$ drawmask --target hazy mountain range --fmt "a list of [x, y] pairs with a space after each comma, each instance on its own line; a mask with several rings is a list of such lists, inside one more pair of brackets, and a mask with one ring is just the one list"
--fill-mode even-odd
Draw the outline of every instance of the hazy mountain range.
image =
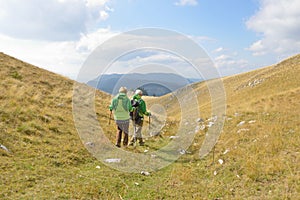
[[146, 74], [136, 73], [129, 74], [106, 74], [102, 75], [95, 79], [87, 82], [87, 84], [98, 89], [106, 92], [112, 94], [116, 94], [121, 86], [125, 86], [130, 90], [134, 90], [138, 88], [142, 88], [146, 91], [149, 96], [161, 96], [176, 90], [185, 86], [192, 83], [201, 81], [201, 79], [185, 78], [179, 75], [171, 73], [150, 73]]

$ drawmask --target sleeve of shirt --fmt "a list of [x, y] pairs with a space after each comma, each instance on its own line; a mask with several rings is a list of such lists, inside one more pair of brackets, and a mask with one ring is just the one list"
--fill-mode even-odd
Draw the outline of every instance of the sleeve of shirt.
[[146, 104], [144, 100], [143, 99], [142, 104], [141, 108], [142, 106], [142, 111], [144, 115], [149, 116], [151, 115], [151, 113], [147, 111], [146, 106]]
[[128, 97], [127, 105], [128, 111], [131, 112], [133, 111], [133, 107], [132, 107], [130, 99]]
[[146, 105], [143, 99], [140, 104], [141, 104], [140, 107], [142, 113], [144, 114], [148, 113], [146, 111]]

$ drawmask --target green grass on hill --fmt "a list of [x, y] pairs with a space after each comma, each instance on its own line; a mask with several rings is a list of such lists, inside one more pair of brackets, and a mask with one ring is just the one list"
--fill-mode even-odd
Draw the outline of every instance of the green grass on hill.
[[[242, 74], [224, 78], [223, 82], [226, 90], [227, 106], [224, 128], [214, 151], [203, 159], [199, 160], [199, 150], [204, 139], [207, 128], [197, 133], [188, 153], [180, 157], [177, 161], [166, 167], [147, 176], [139, 174], [125, 173], [110, 168], [94, 158], [84, 147], [75, 129], [72, 112], [73, 81], [41, 69], [0, 53], [0, 144], [8, 148], [10, 152], [0, 149], [0, 199], [299, 199], [300, 191], [300, 101], [300, 55], [288, 59], [276, 65]], [[146, 99], [149, 107], [158, 102], [167, 108], [168, 117], [167, 122], [160, 136], [148, 138], [146, 142], [148, 146], [124, 149], [128, 151], [143, 153], [146, 149], [150, 152], [163, 146], [170, 142], [169, 136], [175, 135], [180, 116], [177, 99], [170, 99], [170, 94], [162, 97]], [[107, 107], [112, 97], [102, 92], [96, 92], [96, 115], [108, 138], [115, 143], [115, 124], [108, 125], [108, 114]], [[200, 117], [205, 120], [211, 117], [210, 98], [206, 83], [195, 83], [193, 87], [198, 94]]]

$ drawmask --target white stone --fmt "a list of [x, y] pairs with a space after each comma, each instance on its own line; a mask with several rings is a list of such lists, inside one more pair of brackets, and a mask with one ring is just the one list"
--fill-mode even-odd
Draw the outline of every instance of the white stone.
[[241, 126], [246, 123], [244, 122], [246, 121], [241, 121], [237, 126]]
[[221, 165], [225, 162], [221, 159], [218, 160], [219, 164], [221, 164]]
[[105, 162], [110, 163], [120, 163], [121, 159], [117, 158], [112, 158], [110, 159], [106, 159]]

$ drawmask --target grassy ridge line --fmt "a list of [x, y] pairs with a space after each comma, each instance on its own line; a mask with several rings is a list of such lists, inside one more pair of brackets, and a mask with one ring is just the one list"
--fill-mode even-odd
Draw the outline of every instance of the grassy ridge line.
[[[219, 167], [222, 171], [231, 168], [231, 173], [226, 172], [224, 175], [235, 174], [243, 179], [243, 187], [242, 191], [236, 191], [235, 187], [229, 189], [233, 191], [231, 198], [238, 193], [240, 198], [247, 196], [251, 196], [255, 199], [259, 198], [270, 199], [276, 198], [283, 199], [295, 197], [299, 194], [299, 178], [300, 154], [298, 146], [300, 141], [299, 131], [300, 123], [299, 117], [300, 107], [300, 103], [298, 99], [300, 98], [300, 81], [298, 75], [300, 71], [300, 56], [297, 55], [273, 66], [229, 77], [223, 78], [224, 86], [226, 90], [227, 102], [227, 114], [223, 132], [219, 141], [216, 147], [217, 156], [225, 160], [225, 169]], [[199, 94], [199, 109], [201, 113], [201, 117], [206, 120], [211, 117], [210, 97], [206, 82], [193, 85], [194, 90]], [[200, 131], [198, 137], [195, 138], [195, 142], [191, 149], [196, 159], [198, 150], [202, 143], [202, 139], [205, 134], [206, 128], [205, 131]], [[169, 113], [175, 116], [178, 112], [178, 107], [171, 103]], [[170, 95], [161, 98], [167, 106], [170, 99]], [[230, 151], [232, 155], [223, 155], [225, 151]], [[244, 125], [238, 126], [243, 121]], [[229, 179], [223, 181], [228, 183]]]
[[[299, 119], [299, 81], [297, 77], [299, 70], [299, 55], [277, 65], [247, 73], [223, 79], [227, 95], [227, 116], [224, 130], [216, 147], [215, 154], [215, 163], [211, 165], [212, 159], [211, 155], [202, 160], [198, 159], [198, 152], [205, 134], [204, 130], [199, 132], [189, 150], [192, 154], [186, 154], [170, 166], [152, 174], [148, 177], [132, 174], [125, 174], [111, 169], [96, 161], [84, 148], [76, 132], [72, 118], [72, 90], [73, 82], [63, 77], [32, 66], [0, 53], [1, 81], [0, 112], [0, 143], [12, 150], [12, 155], [0, 149], [1, 164], [0, 185], [0, 198], [7, 199], [190, 199], [297, 199], [300, 192]], [[169, 141], [167, 136], [176, 134], [176, 128], [173, 121], [179, 121], [178, 102], [167, 96], [150, 101], [150, 105], [158, 101], [167, 107], [168, 116], [172, 116], [164, 131], [163, 138], [153, 138], [148, 141], [150, 151]], [[96, 96], [96, 111], [101, 125], [110, 138], [114, 138], [115, 126], [107, 126], [108, 118], [106, 111], [111, 97], [100, 92]], [[199, 107], [201, 111], [201, 117], [205, 119], [210, 117], [209, 96], [205, 83], [194, 84], [195, 91], [199, 92]], [[248, 84], [260, 79], [265, 80], [251, 88]], [[135, 152], [143, 152], [146, 147], [138, 147]], [[219, 165], [217, 159], [222, 159], [225, 164]], [[245, 121], [245, 125], [237, 126], [241, 121]], [[100, 165], [100, 169], [95, 168]]]

